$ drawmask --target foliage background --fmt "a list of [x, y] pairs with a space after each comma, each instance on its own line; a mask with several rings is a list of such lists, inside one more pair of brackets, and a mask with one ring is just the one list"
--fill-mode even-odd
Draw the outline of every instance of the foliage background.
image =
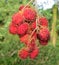
[[[33, 60], [32, 60], [28, 58], [26, 60], [22, 60], [18, 57], [17, 53], [18, 55], [18, 50], [24, 46], [19, 40], [19, 39], [17, 35], [12, 35], [8, 32], [8, 28], [10, 21], [11, 23], [11, 18], [14, 13], [18, 11], [18, 9], [21, 4], [25, 4], [28, 3], [28, 0], [22, 0], [24, 1], [20, 0], [0, 0], [0, 65], [59, 65], [59, 18], [58, 13], [59, 15], [58, 10], [56, 14], [57, 14], [57, 19], [55, 28], [56, 30], [57, 38], [55, 48], [53, 45], [51, 40], [50, 40], [48, 45], [46, 46], [40, 46], [40, 50], [39, 48], [40, 52], [37, 58]], [[53, 15], [53, 11], [52, 10], [54, 9], [49, 9], [47, 10], [43, 11], [45, 10], [39, 10], [39, 12], [40, 12], [45, 16], [46, 16], [49, 21], [49, 28], [51, 32], [52, 26], [53, 21], [52, 23]]]

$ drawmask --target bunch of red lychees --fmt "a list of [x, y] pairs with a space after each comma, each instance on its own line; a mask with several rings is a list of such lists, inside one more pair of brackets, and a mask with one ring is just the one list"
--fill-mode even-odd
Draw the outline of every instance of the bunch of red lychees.
[[25, 59], [28, 57], [30, 57], [32, 59], [36, 58], [37, 54], [38, 56], [39, 51], [36, 41], [37, 39], [41, 45], [47, 45], [48, 41], [50, 37], [50, 34], [48, 28], [48, 20], [44, 17], [38, 16], [36, 10], [29, 6], [26, 6], [26, 7], [22, 5], [21, 5], [19, 9], [19, 12], [15, 13], [12, 17], [12, 21], [9, 26], [9, 32], [14, 35], [15, 34], [17, 34], [19, 37], [21, 42], [25, 44], [25, 47], [19, 50], [18, 54], [20, 58]]

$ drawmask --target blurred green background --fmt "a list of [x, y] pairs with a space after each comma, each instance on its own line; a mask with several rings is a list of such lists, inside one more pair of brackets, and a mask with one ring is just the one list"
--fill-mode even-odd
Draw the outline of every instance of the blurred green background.
[[[14, 13], [18, 11], [19, 6], [22, 4], [26, 4], [30, 1], [26, 0], [0, 0], [0, 65], [59, 65], [59, 17], [58, 6], [55, 4], [52, 9], [44, 10], [39, 10], [39, 14], [40, 13], [45, 16], [46, 16], [49, 21], [49, 27], [51, 34], [51, 38], [47, 46], [41, 46], [40, 48], [40, 52], [37, 58], [33, 60], [32, 60], [28, 58], [26, 60], [22, 60], [18, 57], [17, 53], [18, 55], [18, 50], [24, 46], [24, 45], [19, 43], [21, 43], [19, 40], [18, 36], [16, 35], [12, 35], [8, 32], [8, 28], [10, 21], [11, 23], [11, 18]], [[32, 2], [30, 5], [32, 6]]]

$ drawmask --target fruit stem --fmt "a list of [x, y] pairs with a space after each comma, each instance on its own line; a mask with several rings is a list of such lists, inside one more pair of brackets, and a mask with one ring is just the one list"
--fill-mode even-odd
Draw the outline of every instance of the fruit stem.
[[30, 0], [22, 10], [23, 11], [26, 7], [27, 6], [34, 0]]
[[32, 37], [32, 36], [36, 30], [36, 27], [31, 34], [30, 37]]
[[38, 19], [36, 19], [36, 29], [38, 33]]
[[29, 43], [33, 40], [32, 36], [36, 30], [36, 28], [35, 28], [29, 37], [29, 42], [27, 46], [28, 46], [32, 43]]
[[29, 37], [29, 41], [31, 42], [33, 38], [32, 37], [32, 36], [36, 30], [36, 28], [35, 28]]

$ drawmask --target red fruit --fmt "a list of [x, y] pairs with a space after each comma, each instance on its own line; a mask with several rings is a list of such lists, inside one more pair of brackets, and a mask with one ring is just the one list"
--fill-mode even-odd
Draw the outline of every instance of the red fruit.
[[25, 35], [21, 37], [20, 36], [20, 41], [26, 44], [27, 46], [28, 42], [29, 35], [27, 34]]
[[12, 22], [17, 25], [21, 24], [21, 22], [22, 24], [24, 19], [22, 13], [18, 12], [16, 13], [12, 16]]
[[34, 50], [30, 53], [30, 58], [33, 59], [37, 57], [39, 52], [39, 49], [38, 48], [34, 48], [36, 49]]
[[22, 10], [24, 7], [24, 5], [20, 5], [19, 10]]
[[38, 23], [43, 26], [48, 26], [48, 20], [44, 17], [43, 17], [39, 19]]
[[11, 23], [9, 27], [9, 32], [12, 34], [17, 34], [17, 26], [15, 26], [15, 25]]
[[22, 24], [18, 27], [17, 33], [20, 35], [23, 35], [27, 32], [29, 24], [28, 26], [28, 23], [24, 23]]
[[36, 18], [36, 14], [35, 10], [34, 10], [30, 8], [25, 8], [23, 12], [24, 17], [26, 21], [30, 21], [30, 22], [35, 20]]
[[44, 41], [45, 41], [49, 40], [50, 36], [49, 30], [46, 28], [44, 28], [40, 30], [38, 34], [38, 39]]
[[[25, 6], [24, 5], [20, 5], [19, 10], [22, 10]], [[30, 6], [26, 6], [26, 8], [30, 8]]]
[[48, 43], [48, 41], [43, 41], [41, 40], [39, 41], [41, 45], [47, 45]]
[[18, 54], [21, 59], [26, 59], [27, 58], [29, 53], [28, 52], [26, 49], [23, 49], [19, 51]]
[[29, 52], [30, 52], [34, 50], [36, 46], [35, 40], [33, 40], [28, 44]]
[[32, 23], [31, 28], [33, 31], [36, 27], [36, 21]]

